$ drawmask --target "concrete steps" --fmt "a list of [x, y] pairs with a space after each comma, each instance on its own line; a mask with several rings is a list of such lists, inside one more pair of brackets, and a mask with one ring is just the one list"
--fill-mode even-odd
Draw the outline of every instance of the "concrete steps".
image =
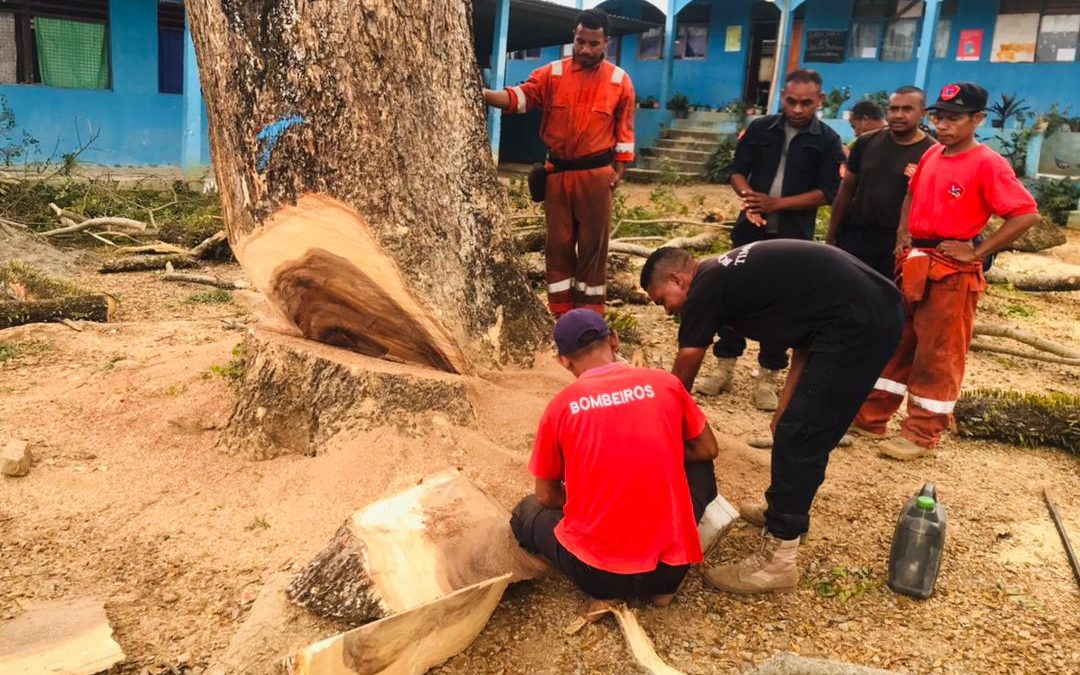
[[676, 161], [698, 162], [703, 163], [707, 162], [713, 153], [712, 151], [707, 151], [687, 149], [655, 147], [642, 149], [642, 156], [649, 158], [665, 159]]
[[[659, 182], [662, 176], [662, 171], [655, 169], [634, 167], [627, 169], [624, 175], [624, 179], [631, 182], [640, 183], [652, 183]], [[701, 174], [694, 172], [676, 172], [673, 176], [681, 181], [690, 182], [696, 181], [701, 179]]]
[[728, 113], [716, 112], [692, 112], [687, 118], [673, 120], [670, 128], [666, 129], [653, 147], [641, 149], [638, 162], [624, 174], [626, 179], [636, 182], [655, 182], [665, 175], [673, 175], [682, 180], [700, 180], [711, 155], [725, 142], [734, 142], [739, 129], [738, 119]]

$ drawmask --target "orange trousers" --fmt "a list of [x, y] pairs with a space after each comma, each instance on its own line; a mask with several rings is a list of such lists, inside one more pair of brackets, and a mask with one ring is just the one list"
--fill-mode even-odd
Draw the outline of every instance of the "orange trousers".
[[960, 393], [967, 353], [972, 338], [977, 303], [986, 286], [981, 263], [958, 263], [931, 250], [916, 249], [908, 254], [902, 265], [901, 289], [905, 298], [907, 316], [900, 344], [875, 384], [872, 392], [862, 406], [855, 420], [857, 426], [878, 433], [884, 433], [891, 417], [900, 406], [906, 393], [908, 416], [901, 425], [901, 436], [923, 447], [934, 447], [950, 424], [954, 407]]
[[607, 257], [612, 207], [612, 183], [615, 173], [611, 165], [594, 169], [570, 171], [549, 174], [546, 184], [545, 205], [547, 232], [545, 255], [549, 310], [556, 315], [574, 308], [587, 308], [602, 314], [605, 310]]

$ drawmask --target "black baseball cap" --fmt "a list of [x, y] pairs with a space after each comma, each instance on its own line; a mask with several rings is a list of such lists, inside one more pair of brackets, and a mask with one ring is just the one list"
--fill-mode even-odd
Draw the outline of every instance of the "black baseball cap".
[[974, 82], [956, 82], [945, 85], [940, 92], [938, 100], [932, 105], [927, 107], [927, 111], [937, 111], [961, 113], [971, 113], [985, 110], [988, 99], [988, 91]]
[[559, 354], [564, 356], [572, 353], [600, 339], [610, 336], [610, 329], [601, 315], [589, 309], [577, 308], [567, 312], [560, 317], [555, 326], [554, 337]]

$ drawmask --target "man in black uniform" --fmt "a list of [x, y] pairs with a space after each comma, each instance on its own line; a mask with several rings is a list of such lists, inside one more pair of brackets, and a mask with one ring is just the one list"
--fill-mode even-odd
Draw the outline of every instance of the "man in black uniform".
[[[743, 201], [743, 209], [730, 236], [736, 247], [754, 241], [782, 238], [813, 239], [818, 207], [832, 202], [840, 182], [839, 169], [843, 154], [839, 135], [817, 119], [816, 113], [823, 99], [821, 76], [813, 70], [797, 70], [788, 75], [780, 96], [783, 113], [763, 117], [752, 121], [738, 141], [731, 167], [731, 185]], [[781, 371], [788, 365], [787, 352], [782, 346], [761, 343], [758, 361], [761, 369], [752, 396], [755, 407], [768, 411], [775, 410], [778, 403], [776, 391]], [[699, 383], [698, 392], [713, 395], [730, 388], [736, 360], [746, 348], [745, 337], [724, 329], [720, 334], [713, 351], [718, 360], [716, 374]]]
[[888, 129], [869, 133], [858, 138], [852, 147], [847, 170], [832, 209], [826, 242], [846, 250], [886, 277], [894, 279], [896, 238], [902, 204], [908, 190], [908, 181], [926, 150], [936, 142], [920, 129], [919, 125], [925, 113], [925, 93], [917, 87], [905, 86], [890, 96], [888, 112]]
[[725, 326], [752, 339], [793, 348], [791, 368], [772, 422], [773, 442], [770, 486], [766, 492], [765, 528], [761, 553], [736, 564], [707, 569], [705, 577], [714, 588], [739, 593], [756, 593], [794, 589], [799, 577], [796, 559], [800, 536], [808, 530], [810, 505], [825, 475], [829, 454], [846, 431], [899, 342], [905, 322], [900, 295], [892, 283], [850, 255], [834, 247], [797, 240], [760, 241], [736, 248], [721, 256], [698, 261], [683, 250], [669, 247], [659, 248], [648, 259], [641, 273], [641, 284], [653, 302], [664, 306], [669, 315], [680, 315], [679, 348], [672, 371], [689, 389], [715, 333]]

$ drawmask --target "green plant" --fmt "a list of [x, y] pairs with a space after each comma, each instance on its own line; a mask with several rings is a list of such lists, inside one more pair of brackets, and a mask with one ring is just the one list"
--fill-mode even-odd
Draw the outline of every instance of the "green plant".
[[1020, 98], [1015, 94], [1010, 95], [1002, 93], [1000, 101], [996, 102], [989, 106], [988, 111], [991, 116], [991, 125], [996, 128], [1003, 128], [1008, 119], [1012, 117], [1019, 117], [1023, 120], [1026, 113], [1030, 110], [1030, 106], [1025, 104], [1025, 100]]
[[1035, 316], [1039, 313], [1037, 309], [1028, 305], [1021, 303], [1007, 305], [1003, 310], [1003, 314], [1010, 317], [1019, 318], [1030, 318]]
[[1068, 178], [1055, 179], [1046, 177], [1027, 178], [1022, 181], [1035, 198], [1039, 207], [1039, 211], [1058, 225], [1065, 225], [1070, 211], [1075, 210], [1080, 199], [1080, 187], [1074, 179]]
[[996, 137], [1001, 149], [999, 153], [1008, 160], [1015, 174], [1019, 177], [1025, 177], [1028, 151], [1028, 147], [1032, 138], [1037, 132], [1035, 128], [1026, 128], [1010, 132], [1001, 132]]
[[837, 117], [840, 109], [846, 101], [850, 99], [850, 87], [845, 86], [841, 89], [834, 88], [830, 90], [823, 103], [822, 108], [825, 117], [833, 118]]
[[18, 141], [14, 138], [17, 125], [16, 117], [8, 102], [6, 96], [0, 94], [0, 165], [11, 166], [17, 159], [28, 157], [32, 151], [37, 149], [39, 143], [30, 132], [23, 130]]
[[708, 159], [704, 172], [704, 176], [709, 182], [727, 184], [730, 179], [730, 167], [734, 159], [735, 145], [726, 141], [721, 143]]
[[875, 102], [880, 107], [882, 111], [887, 111], [889, 105], [890, 93], [885, 90], [879, 90], [879, 91], [864, 94], [863, 100], [869, 100]]
[[824, 241], [826, 237], [831, 216], [831, 206], [826, 205], [818, 208], [815, 218], [815, 226], [814, 239], [818, 241]]
[[688, 97], [680, 93], [676, 93], [668, 101], [666, 106], [668, 110], [673, 112], [680, 116], [684, 116], [689, 110], [691, 104]]
[[194, 293], [187, 298], [184, 302], [188, 304], [225, 304], [232, 301], [232, 295], [229, 291], [222, 289], [216, 289], [211, 291]]
[[232, 352], [232, 357], [229, 362], [223, 365], [211, 365], [208, 370], [201, 375], [204, 380], [209, 380], [215, 375], [219, 376], [231, 383], [236, 383], [243, 375], [246, 362], [246, 355], [242, 342], [233, 347]]
[[245, 526], [245, 531], [252, 531], [269, 529], [270, 525], [268, 521], [265, 517], [260, 515], [254, 517], [252, 522]]
[[0, 364], [4, 364], [15, 361], [27, 356], [49, 352], [53, 349], [52, 344], [44, 341], [29, 341], [25, 342], [0, 342]]
[[803, 583], [811, 586], [821, 597], [834, 599], [844, 602], [852, 598], [856, 598], [875, 590], [883, 585], [884, 580], [880, 577], [876, 576], [871, 566], [855, 567], [837, 566], [813, 577]]
[[1047, 138], [1062, 129], [1073, 132], [1080, 132], [1080, 116], [1068, 116], [1068, 108], [1061, 112], [1058, 108], [1057, 104], [1052, 104], [1049, 110], [1044, 113], [1040, 116], [1041, 123], [1044, 127], [1043, 132]]
[[634, 315], [627, 310], [623, 309], [612, 308], [607, 310], [604, 315], [605, 320], [608, 325], [617, 332], [621, 340], [627, 342], [639, 342], [639, 337], [637, 331], [638, 323]]
[[4, 265], [0, 265], [0, 297], [8, 296], [21, 299], [47, 299], [61, 297], [85, 295], [89, 292], [71, 281], [52, 276], [33, 265], [18, 261], [11, 261]]

